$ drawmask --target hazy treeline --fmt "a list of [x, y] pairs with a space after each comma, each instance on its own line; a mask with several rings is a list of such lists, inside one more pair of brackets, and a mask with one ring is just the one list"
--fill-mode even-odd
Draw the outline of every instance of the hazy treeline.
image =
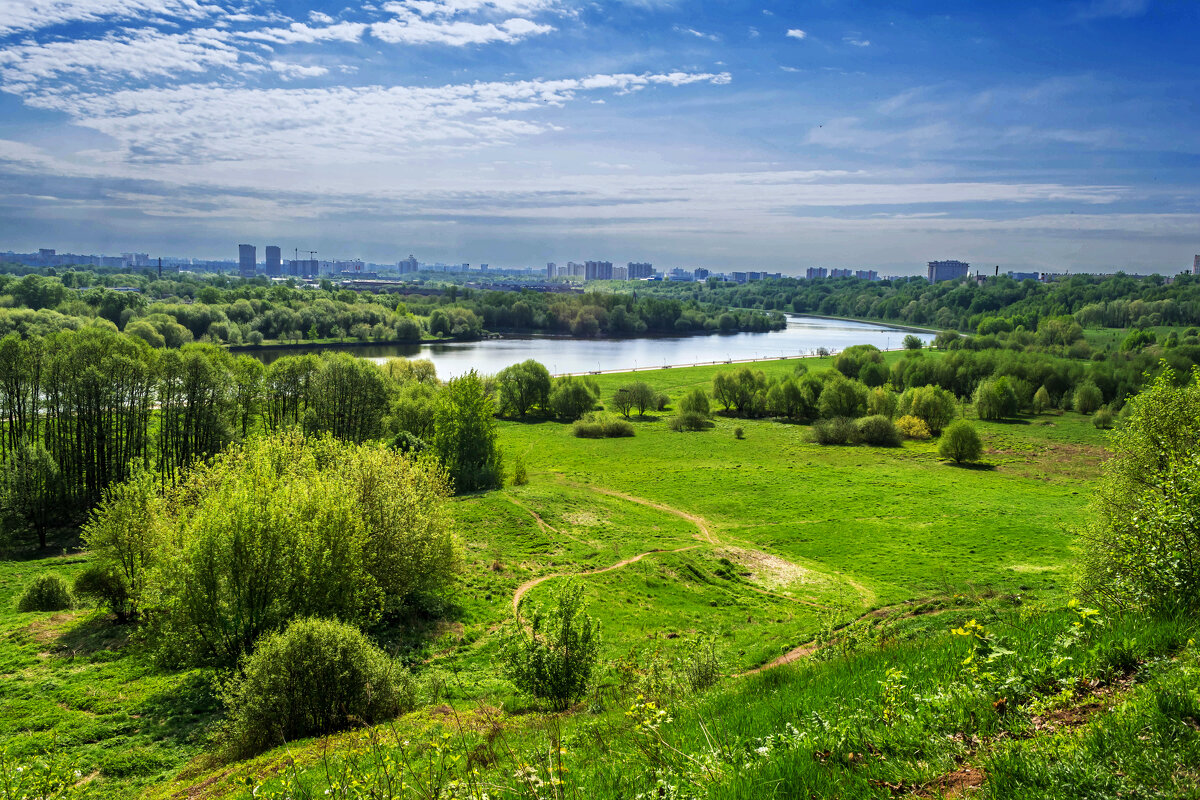
[[931, 284], [919, 277], [873, 283], [851, 278], [818, 279], [782, 278], [741, 285], [710, 281], [704, 284], [657, 284], [648, 290], [658, 295], [745, 308], [894, 321], [900, 323], [982, 333], [1016, 329], [1036, 330], [1042, 318], [1070, 314], [1084, 327], [1149, 327], [1159, 325], [1200, 324], [1200, 281], [1190, 274], [1178, 275], [1169, 286], [1162, 275], [1136, 276], [1120, 274], [1111, 276], [1077, 275], [1047, 283], [1029, 280], [1018, 282], [1005, 276], [991, 277], [979, 284], [972, 281], [948, 281]]
[[263, 342], [350, 338], [365, 341], [419, 341], [423, 336], [477, 338], [489, 330], [554, 333], [584, 336], [780, 330], [786, 322], [780, 313], [731, 309], [712, 303], [622, 294], [555, 294], [527, 290], [519, 292], [485, 291], [450, 286], [434, 294], [375, 293], [338, 289], [327, 279], [316, 289], [222, 276], [132, 274], [66, 270], [50, 275], [32, 273], [21, 276], [0, 273], [0, 335], [13, 331], [27, 337], [78, 328], [100, 318], [156, 347], [178, 347], [190, 341], [209, 341], [220, 344], [259, 344]]

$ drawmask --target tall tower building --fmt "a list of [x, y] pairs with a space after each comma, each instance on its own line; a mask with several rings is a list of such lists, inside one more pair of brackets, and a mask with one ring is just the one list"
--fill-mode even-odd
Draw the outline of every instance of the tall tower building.
[[268, 276], [277, 277], [282, 274], [282, 264], [280, 247], [276, 246], [266, 246], [265, 251], [265, 271]]
[[239, 244], [239, 276], [245, 278], [250, 278], [254, 277], [256, 269], [256, 246], [248, 244]]
[[928, 262], [928, 271], [927, 276], [930, 283], [934, 283], [942, 281], [960, 279], [966, 277], [970, 267], [969, 263], [953, 260], [935, 261]]
[[1200, 254], [1194, 256], [1193, 270], [1193, 274], [1200, 274]]

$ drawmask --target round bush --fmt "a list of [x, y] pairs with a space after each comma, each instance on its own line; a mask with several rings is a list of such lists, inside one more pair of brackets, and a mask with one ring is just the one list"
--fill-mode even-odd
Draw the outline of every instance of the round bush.
[[1098, 429], [1105, 430], [1112, 428], [1114, 420], [1114, 414], [1108, 407], [1102, 407], [1095, 412], [1092, 418], [1093, 425]]
[[239, 755], [250, 755], [287, 742], [314, 735], [322, 735], [389, 718], [412, 708], [413, 702], [396, 685], [404, 682], [398, 666], [354, 626], [331, 620], [310, 618], [293, 621], [285, 630], [262, 637], [245, 663], [244, 676], [226, 691], [226, 702], [232, 711], [228, 731], [232, 748]]
[[843, 417], [835, 417], [835, 418], [819, 420], [812, 425], [810, 437], [813, 442], [823, 445], [847, 445], [856, 439], [857, 431], [854, 421]]
[[64, 579], [56, 573], [39, 574], [24, 591], [18, 601], [18, 610], [22, 612], [47, 611], [57, 611], [71, 608], [74, 604], [72, 596]]
[[1103, 396], [1099, 389], [1095, 384], [1088, 382], [1080, 385], [1075, 392], [1073, 405], [1075, 410], [1082, 414], [1089, 415], [1099, 409], [1103, 402]]
[[687, 411], [679, 414], [670, 419], [669, 426], [672, 431], [681, 432], [703, 431], [712, 425], [704, 415], [696, 412]]
[[925, 421], [915, 416], [907, 415], [899, 418], [895, 424], [896, 428], [900, 434], [910, 439], [925, 440], [930, 439], [932, 435]]
[[894, 447], [900, 446], [901, 442], [900, 434], [896, 427], [888, 417], [883, 415], [875, 415], [856, 420], [856, 436], [858, 441], [871, 446]]
[[973, 426], [965, 420], [955, 420], [943, 432], [939, 441], [939, 454], [942, 458], [952, 460], [956, 463], [971, 462], [977, 460], [982, 453], [982, 443]]

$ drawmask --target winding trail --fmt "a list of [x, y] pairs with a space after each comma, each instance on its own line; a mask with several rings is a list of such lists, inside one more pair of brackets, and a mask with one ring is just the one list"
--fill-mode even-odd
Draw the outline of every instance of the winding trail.
[[514, 593], [512, 604], [514, 615], [518, 614], [520, 601], [529, 590], [543, 582], [554, 578], [572, 576], [590, 576], [612, 571], [639, 561], [647, 556], [659, 553], [676, 553], [694, 549], [701, 545], [691, 545], [672, 550], [656, 549], [644, 552], [618, 562], [607, 567], [574, 573], [552, 573], [527, 581], [519, 586]]

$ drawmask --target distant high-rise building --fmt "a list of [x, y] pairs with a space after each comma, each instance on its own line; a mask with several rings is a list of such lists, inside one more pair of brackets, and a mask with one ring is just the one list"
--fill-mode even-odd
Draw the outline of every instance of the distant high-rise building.
[[256, 246], [248, 244], [239, 244], [239, 276], [245, 278], [250, 278], [254, 277], [256, 268]]
[[833, 269], [829, 270], [829, 277], [833, 278], [842, 277], [853, 277], [853, 270], [847, 268], [843, 269], [837, 268]]
[[1193, 270], [1193, 274], [1200, 274], [1200, 254], [1194, 256]]
[[586, 261], [584, 276], [585, 280], [611, 280], [613, 276], [613, 271], [612, 262], [606, 261]]
[[653, 265], [648, 262], [627, 262], [628, 280], [638, 280], [652, 277], [654, 273]]
[[856, 270], [854, 274], [856, 278], [869, 281], [877, 281], [879, 278], [878, 272], [874, 270]]
[[282, 263], [280, 246], [266, 246], [265, 251], [265, 271], [268, 276], [279, 277], [282, 273]]
[[942, 281], [960, 279], [966, 277], [970, 268], [969, 263], [953, 260], [935, 261], [928, 262], [927, 278], [930, 283], [934, 283]]
[[557, 266], [555, 262], [547, 262], [546, 267], [546, 276], [548, 279], [552, 279], [556, 277]]
[[810, 279], [825, 278], [828, 276], [828, 272], [826, 268], [818, 267], [811, 267], [806, 269], [806, 278]]
[[695, 280], [701, 281], [706, 279], [710, 276], [710, 271], [705, 268], [696, 268], [693, 273]]
[[397, 266], [398, 272], [402, 274], [414, 273], [418, 271], [418, 263], [414, 256], [410, 254], [407, 259], [398, 260]]

